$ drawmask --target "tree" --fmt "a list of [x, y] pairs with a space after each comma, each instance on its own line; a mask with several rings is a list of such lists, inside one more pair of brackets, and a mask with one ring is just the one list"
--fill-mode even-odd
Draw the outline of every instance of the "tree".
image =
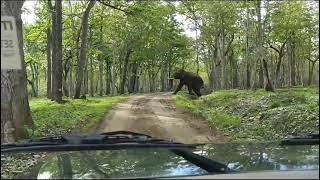
[[[100, 95], [115, 95], [123, 93], [166, 91], [174, 84], [169, 82], [174, 72], [181, 68], [199, 74], [204, 79], [205, 87], [208, 83], [211, 90], [234, 88], [255, 88], [273, 85], [279, 87], [292, 84], [290, 78], [294, 77], [296, 85], [305, 85], [318, 83], [318, 61], [316, 60], [318, 44], [318, 7], [302, 1], [287, 2], [279, 1], [262, 1], [259, 15], [255, 1], [218, 1], [210, 2], [204, 1], [186, 2], [175, 4], [171, 2], [145, 1], [119, 1], [97, 0], [97, 5], [89, 12], [89, 1], [70, 1], [62, 6], [63, 12], [62, 90], [64, 96], [75, 96], [75, 89], [82, 95], [88, 92], [91, 96]], [[50, 79], [50, 60], [46, 56], [46, 45], [50, 44], [45, 32], [49, 29], [53, 31], [51, 20], [52, 11], [48, 11], [47, 1], [40, 1], [37, 13], [38, 18], [34, 25], [26, 26], [24, 33], [26, 37], [25, 50], [26, 71], [30, 82], [28, 86], [31, 95], [44, 92], [36, 89], [44, 89], [39, 82]], [[195, 38], [185, 35], [176, 14], [180, 14], [195, 25], [191, 28], [197, 33]], [[49, 95], [51, 82], [47, 81]], [[295, 34], [291, 39], [289, 31]], [[58, 54], [52, 53], [52, 59]], [[83, 25], [87, 23], [88, 29]], [[85, 32], [87, 38], [83, 39]]]
[[23, 41], [21, 11], [24, 1], [11, 1], [1, 1], [1, 16], [5, 15], [14, 17], [16, 21], [17, 33], [21, 58], [22, 69], [14, 70], [5, 70], [1, 69], [1, 142], [11, 142], [20, 139], [29, 137], [25, 127], [32, 128], [33, 126], [33, 122], [31, 117], [29, 104], [27, 90], [26, 66], [24, 62]]
[[266, 62], [264, 53], [263, 44], [264, 43], [263, 38], [264, 30], [262, 25], [261, 14], [261, 0], [258, 0], [256, 8], [258, 20], [257, 21], [257, 31], [258, 35], [257, 48], [257, 55], [259, 59], [260, 63], [262, 63], [263, 72], [263, 76], [264, 88], [266, 91], [274, 91], [274, 88], [269, 76], [268, 67], [267, 62]]
[[51, 3], [51, 0], [49, 0], [48, 3], [49, 10], [51, 10], [52, 14], [52, 50], [51, 67], [52, 71], [51, 80], [51, 100], [55, 101], [59, 103], [62, 103], [62, 4], [61, 0], [56, 0], [55, 2], [55, 6], [53, 7]]
[[47, 98], [51, 99], [51, 89], [52, 77], [51, 79], [52, 73], [52, 46], [51, 48], [52, 42], [52, 36], [50, 28], [47, 28]]
[[95, 0], [94, 1], [90, 1], [85, 11], [83, 16], [82, 21], [81, 28], [82, 26], [81, 43], [80, 54], [79, 59], [77, 72], [76, 85], [75, 94], [74, 98], [80, 98], [81, 87], [83, 82], [84, 68], [84, 67], [87, 57], [86, 58], [87, 52], [87, 44], [88, 26], [88, 22], [90, 11], [93, 7], [96, 2]]

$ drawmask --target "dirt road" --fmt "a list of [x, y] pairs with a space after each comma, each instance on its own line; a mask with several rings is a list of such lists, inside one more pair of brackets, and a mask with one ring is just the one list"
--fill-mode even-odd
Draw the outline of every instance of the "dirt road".
[[137, 95], [129, 97], [129, 99], [114, 106], [105, 116], [103, 120], [99, 123], [95, 129], [95, 131], [102, 132], [106, 132], [124, 130], [147, 134], [157, 138], [171, 139], [177, 142], [188, 143], [223, 143], [228, 141], [228, 139], [222, 135], [222, 133], [211, 128], [205, 120], [190, 113], [175, 108], [171, 93], [153, 93], [151, 94]]

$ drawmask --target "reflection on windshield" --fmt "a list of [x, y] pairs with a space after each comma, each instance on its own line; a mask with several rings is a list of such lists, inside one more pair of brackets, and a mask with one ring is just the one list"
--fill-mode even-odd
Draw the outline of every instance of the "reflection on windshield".
[[[61, 154], [44, 164], [39, 173], [38, 178], [60, 178], [65, 177], [66, 170], [60, 169], [68, 163], [66, 160], [71, 159], [72, 169], [73, 178], [114, 178], [137, 177], [148, 177], [171, 176], [205, 174], [208, 172], [192, 164], [171, 152], [165, 149], [152, 150], [148, 149], [143, 150], [139, 149], [140, 150], [129, 150], [107, 151], [77, 152]], [[58, 161], [63, 156], [68, 156], [73, 158], [65, 158], [64, 157], [65, 161]]]
[[220, 144], [222, 145], [206, 145], [199, 147], [194, 152], [198, 154], [214, 160], [219, 161], [225, 164], [230, 168], [234, 170], [246, 171], [269, 170], [306, 170], [319, 169], [319, 146], [276, 146], [271, 146], [267, 144], [232, 144], [226, 145]]
[[[46, 162], [39, 170], [38, 178], [115, 178], [138, 177], [166, 177], [190, 175], [201, 175], [208, 174], [208, 172], [191, 163], [166, 149], [129, 149], [125, 150], [91, 151], [63, 153]], [[275, 146], [271, 144], [223, 144], [215, 145], [211, 144], [209, 145], [202, 145], [193, 150], [194, 153], [201, 155], [205, 157], [225, 164], [230, 168], [239, 172], [274, 170], [310, 170], [319, 169], [319, 146]]]

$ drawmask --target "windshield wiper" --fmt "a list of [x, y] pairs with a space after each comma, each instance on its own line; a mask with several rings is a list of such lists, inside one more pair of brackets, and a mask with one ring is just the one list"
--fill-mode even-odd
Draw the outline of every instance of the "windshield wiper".
[[307, 134], [298, 136], [290, 136], [280, 142], [280, 145], [319, 145], [319, 133], [309, 133], [311, 134]]
[[177, 143], [171, 140], [157, 139], [147, 135], [143, 134], [126, 131], [117, 131], [111, 132], [98, 134], [78, 135], [69, 135], [54, 137], [48, 137], [36, 139], [30, 139], [19, 141], [15, 143], [1, 145], [1, 153], [16, 152], [33, 152], [64, 151], [94, 150], [111, 150], [115, 149], [138, 148], [175, 148], [173, 149], [182, 148], [195, 148], [197, 145]]
[[171, 149], [171, 151], [187, 160], [188, 161], [207, 171], [211, 173], [226, 173], [237, 172], [231, 169], [226, 165], [217, 161], [210, 159], [183, 149]]

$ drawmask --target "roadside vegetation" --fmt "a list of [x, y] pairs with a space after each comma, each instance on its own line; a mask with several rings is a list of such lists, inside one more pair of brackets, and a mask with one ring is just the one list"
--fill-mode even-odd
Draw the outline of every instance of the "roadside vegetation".
[[112, 105], [126, 99], [129, 96], [115, 96], [111, 97], [90, 97], [86, 99], [66, 99], [66, 102], [62, 104], [59, 104], [46, 98], [32, 98], [30, 101], [31, 114], [35, 125], [34, 130], [29, 129], [29, 134], [33, 137], [37, 137], [53, 135], [60, 135], [72, 132], [78, 132], [76, 131], [84, 132], [93, 127], [104, 115], [108, 109], [112, 107]]
[[319, 131], [319, 87], [303, 87], [283, 88], [277, 89], [275, 93], [265, 91], [261, 89], [253, 91], [243, 90], [224, 90], [216, 91], [210, 94], [195, 100], [191, 100], [186, 93], [181, 93], [175, 97], [175, 101], [178, 108], [184, 108], [204, 117], [209, 121], [210, 125], [214, 126], [221, 130], [233, 140], [278, 140], [288, 135], [295, 135], [303, 133], [309, 133]]
[[[113, 105], [123, 100], [127, 99], [128, 96], [118, 96], [108, 97], [90, 97], [86, 99], [65, 99], [64, 104], [59, 104], [46, 98], [32, 98], [29, 100], [31, 113], [34, 124], [34, 129], [28, 129], [28, 134], [33, 138], [48, 136], [65, 135], [65, 134], [81, 132], [85, 133], [96, 124]], [[44, 153], [19, 153], [8, 156], [2, 156], [1, 159], [2, 168], [1, 173], [1, 179], [12, 179], [18, 174], [33, 166], [41, 159], [42, 159], [47, 155]]]

